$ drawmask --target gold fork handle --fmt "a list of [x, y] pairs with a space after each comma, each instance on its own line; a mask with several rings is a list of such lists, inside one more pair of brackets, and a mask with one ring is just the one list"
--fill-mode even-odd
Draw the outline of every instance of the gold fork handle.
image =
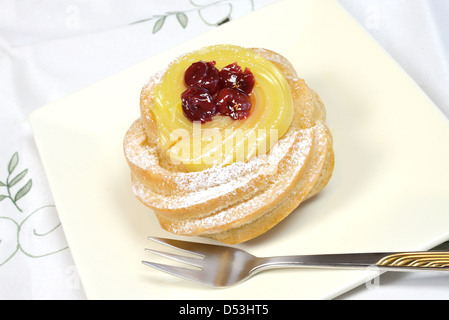
[[437, 269], [449, 269], [449, 252], [412, 252], [408, 253], [399, 253], [388, 255], [375, 264], [380, 267], [387, 267], [410, 268]]
[[347, 268], [365, 268], [375, 266], [385, 270], [396, 271], [419, 271], [424, 270], [445, 271], [449, 271], [449, 252], [398, 252], [396, 253], [366, 253], [344, 254], [312, 255], [259, 258], [259, 262], [253, 271], [260, 271], [266, 269], [285, 267], [302, 267]]

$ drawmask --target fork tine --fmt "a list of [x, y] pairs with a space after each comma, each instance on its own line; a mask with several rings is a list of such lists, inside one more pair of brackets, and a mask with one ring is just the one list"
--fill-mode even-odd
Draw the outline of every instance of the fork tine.
[[154, 237], [148, 237], [148, 240], [154, 241], [154, 242], [168, 246], [172, 248], [178, 249], [187, 253], [188, 253], [200, 256], [204, 258], [205, 256], [200, 252], [206, 252], [212, 249], [217, 246], [204, 244], [178, 240], [164, 238]]
[[204, 284], [208, 284], [207, 283], [201, 280], [201, 270], [196, 270], [179, 267], [156, 263], [146, 261], [142, 261], [143, 264], [147, 266], [151, 267], [163, 272], [185, 279], [197, 282]]
[[173, 254], [168, 253], [150, 249], [146, 248], [145, 251], [161, 256], [165, 258], [169, 259], [183, 263], [193, 266], [201, 268], [202, 267], [200, 263], [203, 260], [196, 258], [192, 258], [184, 256]]

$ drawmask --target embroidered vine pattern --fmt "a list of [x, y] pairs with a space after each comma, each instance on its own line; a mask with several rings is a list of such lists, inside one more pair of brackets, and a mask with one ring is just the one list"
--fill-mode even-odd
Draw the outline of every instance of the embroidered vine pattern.
[[28, 169], [26, 169], [14, 176], [14, 172], [19, 162], [19, 156], [17, 152], [12, 156], [9, 162], [8, 167], [8, 175], [5, 181], [6, 182], [0, 181], [0, 187], [6, 187], [6, 194], [0, 194], [0, 202], [6, 199], [12, 200], [11, 201], [19, 211], [22, 212], [22, 209], [18, 206], [17, 202], [21, 199], [31, 190], [32, 186], [32, 179], [28, 180], [28, 182], [13, 195], [12, 192], [12, 188], [16, 185], [27, 175]]
[[[54, 206], [50, 205], [39, 208], [33, 212], [28, 216], [20, 223], [11, 218], [7, 217], [0, 217], [0, 221], [4, 221], [9, 222], [17, 228], [16, 233], [16, 242], [9, 254], [6, 252], [6, 257], [0, 260], [0, 267], [7, 263], [9, 261], [19, 252], [21, 252], [27, 256], [31, 258], [40, 258], [55, 254], [67, 249], [68, 249], [68, 246], [49, 252], [42, 254], [34, 254], [25, 249], [21, 241], [21, 236], [23, 227], [30, 218], [35, 214], [41, 210], [47, 208], [54, 208]], [[40, 237], [44, 237], [48, 235], [53, 232], [61, 226], [61, 223], [56, 226], [48, 231], [42, 232], [38, 232], [34, 227], [33, 232], [33, 236]], [[2, 241], [0, 238], [0, 245]]]
[[[35, 210], [24, 218], [20, 215], [22, 220], [20, 223], [16, 218], [0, 216], [0, 225], [3, 229], [3, 233], [0, 235], [0, 267], [4, 265], [14, 257], [19, 251], [31, 258], [40, 258], [58, 253], [69, 248], [67, 246], [63, 248], [40, 254], [34, 254], [30, 251], [26, 249], [22, 241], [22, 234], [26, 232], [26, 227], [30, 222], [31, 218], [38, 213], [45, 213], [45, 210], [54, 210], [55, 205], [46, 205]], [[6, 179], [0, 180], [0, 202], [9, 201], [12, 203], [19, 213], [23, 213], [23, 209], [19, 205], [19, 200], [21, 200], [31, 191], [33, 184], [32, 179], [24, 180], [28, 172], [28, 169], [18, 170], [19, 160], [19, 155], [16, 151], [8, 162]], [[39, 231], [35, 228], [32, 228], [32, 238], [35, 239], [43, 238], [51, 234], [61, 227], [60, 223], [49, 230]], [[25, 238], [31, 238], [28, 233]], [[8, 237], [7, 239], [1, 237]]]
[[[201, 21], [207, 25], [215, 27], [230, 21], [233, 11], [233, 0], [217, 0], [212, 2], [208, 4], [198, 4], [193, 0], [189, 0], [189, 3], [194, 7], [186, 10], [164, 12], [164, 14], [154, 15], [148, 18], [136, 21], [130, 24], [134, 24], [151, 21], [155, 21], [152, 32], [154, 34], [160, 31], [164, 26], [167, 18], [174, 16], [183, 29], [187, 28], [189, 21], [188, 13], [196, 12]], [[227, 14], [220, 22], [212, 22], [206, 18], [203, 12], [207, 9], [218, 5], [225, 5], [229, 8]], [[254, 0], [247, 0], [251, 6], [251, 11], [254, 11], [255, 3], [254, 5]]]

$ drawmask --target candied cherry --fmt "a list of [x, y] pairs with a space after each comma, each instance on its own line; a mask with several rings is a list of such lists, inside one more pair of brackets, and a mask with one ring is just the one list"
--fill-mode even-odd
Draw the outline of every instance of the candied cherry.
[[225, 67], [220, 71], [220, 87], [225, 88], [229, 88], [238, 89], [248, 94], [250, 94], [254, 87], [255, 83], [255, 78], [249, 68], [247, 68], [243, 71], [241, 67], [236, 62]]
[[219, 70], [215, 67], [216, 63], [215, 61], [209, 62], [200, 61], [193, 64], [185, 71], [184, 80], [187, 87], [199, 87], [208, 90], [211, 95], [214, 95], [219, 89], [220, 78], [220, 74]]
[[223, 88], [218, 94], [216, 98], [217, 111], [221, 114], [228, 116], [235, 120], [241, 120], [246, 119], [249, 115], [250, 110], [252, 105], [251, 104], [250, 96], [244, 92], [240, 90], [229, 88]]
[[197, 87], [192, 87], [183, 92], [181, 96], [182, 104], [182, 108], [185, 115], [189, 120], [194, 121], [200, 121], [204, 123], [212, 120], [213, 117], [216, 113], [216, 105], [213, 98], [210, 93], [206, 89]]

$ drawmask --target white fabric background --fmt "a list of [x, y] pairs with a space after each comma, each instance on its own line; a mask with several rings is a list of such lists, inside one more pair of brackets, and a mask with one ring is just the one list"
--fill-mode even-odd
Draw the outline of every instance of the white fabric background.
[[[117, 0], [44, 0], [40, 1], [18, 0], [0, 0], [0, 181], [4, 183], [8, 175], [8, 164], [17, 151], [18, 161], [12, 176], [28, 169], [25, 177], [10, 190], [15, 193], [31, 178], [33, 188], [18, 202], [21, 213], [8, 198], [0, 202], [0, 299], [86, 299], [58, 218], [28, 122], [28, 116], [31, 111], [102, 79], [151, 56], [213, 28], [212, 24], [221, 21], [229, 15], [229, 3], [232, 7], [231, 20], [249, 14], [253, 9], [251, 0], [197, 0], [192, 2], [207, 7], [202, 10], [205, 21], [201, 20], [190, 0], [139, 0], [125, 1]], [[412, 77], [445, 114], [449, 116], [449, 24], [449, 1], [443, 0], [338, 0], [359, 22]], [[449, 299], [449, 277], [441, 274], [389, 274], [381, 276], [379, 282], [358, 288], [340, 298], [344, 299]], [[152, 33], [156, 19], [134, 24], [130, 23], [181, 9], [186, 12], [188, 23], [184, 29], [173, 15], [166, 18], [164, 25], [156, 34]], [[277, 0], [254, 0], [255, 10]], [[0, 195], [6, 193], [6, 188], [0, 185]]]

